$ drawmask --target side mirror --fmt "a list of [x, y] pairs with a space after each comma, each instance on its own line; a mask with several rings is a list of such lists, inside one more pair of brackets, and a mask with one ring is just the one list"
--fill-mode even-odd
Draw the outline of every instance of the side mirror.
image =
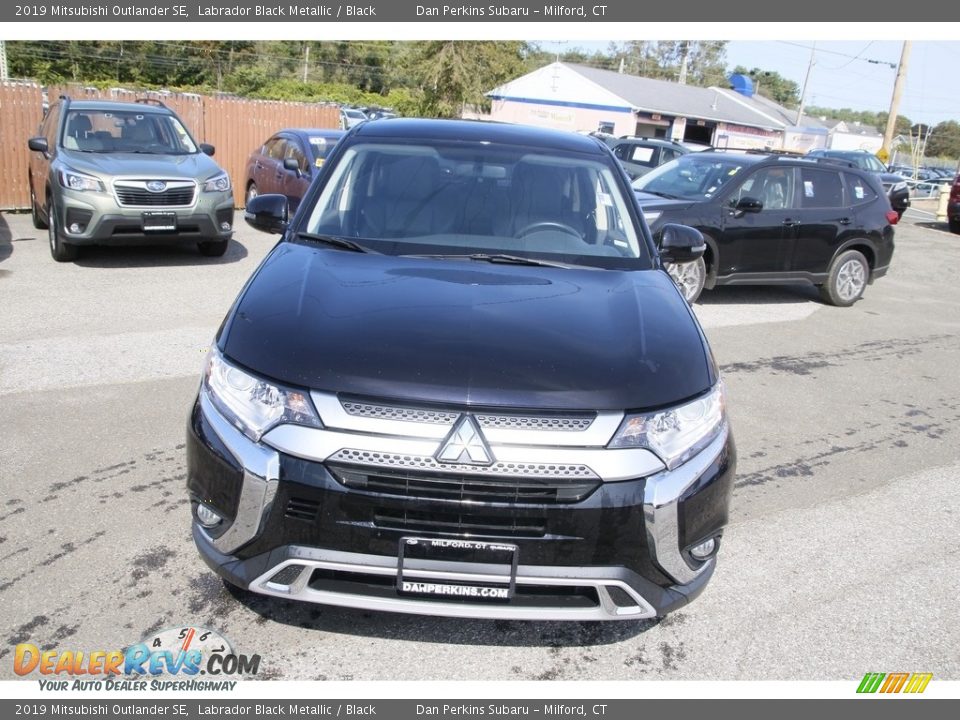
[[46, 137], [36, 137], [28, 139], [28, 146], [31, 151], [41, 152], [45, 153], [49, 151], [48, 143]]
[[706, 246], [702, 233], [696, 229], [688, 226], [677, 224], [667, 224], [662, 227], [660, 238], [660, 257], [663, 262], [674, 264], [690, 263], [697, 260], [705, 254]]
[[741, 198], [733, 205], [733, 209], [738, 216], [748, 213], [756, 213], [762, 211], [763, 207], [763, 203], [759, 199], [747, 196]]
[[286, 196], [278, 194], [265, 194], [256, 196], [247, 203], [244, 216], [245, 221], [252, 227], [260, 231], [275, 234], [281, 234], [287, 229], [289, 213], [288, 200]]
[[302, 174], [301, 173], [299, 163], [295, 158], [290, 157], [283, 160], [283, 168], [286, 170], [296, 172], [298, 176]]
[[214, 156], [215, 150], [215, 146], [207, 143], [200, 143], [199, 148], [201, 152], [209, 156]]

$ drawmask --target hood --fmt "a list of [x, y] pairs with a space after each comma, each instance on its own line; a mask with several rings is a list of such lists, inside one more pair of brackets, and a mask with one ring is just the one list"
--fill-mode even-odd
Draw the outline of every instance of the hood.
[[182, 178], [203, 181], [222, 172], [218, 164], [204, 153], [182, 154], [160, 154], [120, 153], [116, 152], [100, 153], [62, 150], [60, 154], [62, 161], [76, 171], [93, 174], [105, 179], [123, 176], [141, 179], [158, 178], [167, 179]]
[[646, 210], [659, 209], [684, 210], [688, 209], [697, 203], [688, 199], [676, 199], [668, 198], [638, 190], [634, 190], [635, 196], [642, 209]]
[[406, 258], [349, 252], [281, 242], [266, 259], [226, 320], [218, 345], [226, 356], [256, 373], [286, 383], [320, 390], [409, 402], [478, 406], [591, 410], [643, 409], [670, 405], [707, 390], [716, 375], [706, 344], [689, 308], [665, 272], [653, 270], [636, 272], [499, 265], [475, 261]]

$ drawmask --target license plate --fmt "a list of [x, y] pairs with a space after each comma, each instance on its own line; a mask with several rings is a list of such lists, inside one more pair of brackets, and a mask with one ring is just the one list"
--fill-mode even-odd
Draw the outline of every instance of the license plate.
[[[514, 595], [518, 557], [518, 547], [511, 544], [464, 540], [430, 539], [405, 537], [400, 540], [398, 561], [397, 590], [404, 594], [483, 600], [509, 600]], [[447, 563], [471, 563], [462, 570], [462, 576], [455, 579], [437, 578], [416, 570], [437, 570], [437, 562], [445, 563], [443, 572], [457, 572], [457, 568]], [[474, 581], [470, 578], [471, 574], [484, 576]]]
[[175, 213], [142, 213], [142, 225], [144, 232], [175, 232], [177, 229], [177, 219]]

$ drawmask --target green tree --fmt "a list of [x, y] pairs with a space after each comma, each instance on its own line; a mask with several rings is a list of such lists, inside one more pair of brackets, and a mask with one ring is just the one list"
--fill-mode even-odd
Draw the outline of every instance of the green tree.
[[952, 120], [939, 123], [931, 129], [926, 148], [926, 156], [960, 158], [960, 123]]

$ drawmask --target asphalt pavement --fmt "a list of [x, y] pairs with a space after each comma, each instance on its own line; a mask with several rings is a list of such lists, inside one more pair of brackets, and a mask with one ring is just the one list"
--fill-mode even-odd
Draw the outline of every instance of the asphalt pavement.
[[706, 293], [696, 309], [724, 373], [740, 460], [731, 516], [714, 578], [699, 600], [661, 621], [574, 624], [477, 621], [372, 613], [302, 604], [228, 591], [203, 564], [191, 543], [185, 481], [184, 432], [204, 353], [231, 301], [276, 239], [241, 226], [225, 258], [202, 258], [193, 247], [88, 250], [72, 265], [52, 262], [43, 232], [32, 229], [28, 215], [0, 214], [0, 680], [13, 678], [13, 646], [28, 641], [46, 649], [104, 649], [124, 646], [166, 627], [192, 625], [218, 629], [240, 652], [261, 654], [260, 678], [339, 680], [626, 680], [630, 679], [857, 680], [867, 671], [932, 672], [938, 679], [960, 679], [960, 543], [960, 293], [960, 238], [909, 212], [898, 232], [892, 270], [849, 309], [823, 306], [812, 288], [728, 288]]

